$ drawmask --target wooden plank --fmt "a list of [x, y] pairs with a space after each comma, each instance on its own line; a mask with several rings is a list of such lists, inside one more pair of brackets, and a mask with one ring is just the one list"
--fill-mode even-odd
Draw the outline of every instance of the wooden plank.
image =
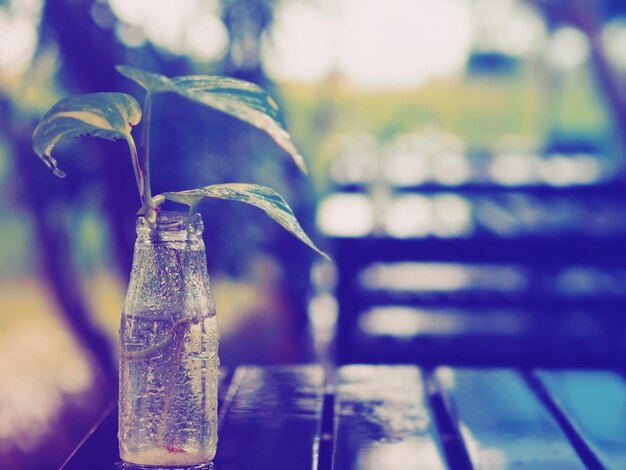
[[605, 371], [541, 371], [536, 374], [554, 401], [599, 460], [607, 469], [626, 469], [626, 381], [619, 375]]
[[120, 461], [119, 454], [117, 434], [118, 422], [118, 412], [117, 403], [111, 403], [102, 416], [75, 450], [61, 468], [64, 470], [81, 470], [85, 469], [104, 470], [115, 468], [116, 464]]
[[623, 235], [607, 235], [600, 243], [595, 237], [569, 233], [567, 237], [531, 236], [504, 238], [494, 235], [479, 236], [468, 238], [437, 238], [433, 237], [400, 239], [383, 236], [373, 236], [358, 238], [332, 237], [333, 251], [340, 272], [354, 270], [373, 262], [419, 261], [424, 262], [493, 263], [505, 263], [554, 268], [561, 266], [584, 265], [620, 268], [626, 263], [626, 252], [623, 248]]
[[266, 368], [244, 367], [236, 369], [232, 382], [233, 393], [228, 393], [224, 406], [227, 410], [221, 422], [215, 467], [221, 470], [236, 469], [275, 469], [279, 468], [314, 469], [317, 465], [324, 386], [324, 375], [321, 366], [282, 366]]
[[399, 470], [424, 469], [445, 469], [446, 465], [441, 446], [437, 436], [432, 413], [428, 405], [422, 375], [417, 367], [405, 366], [373, 366], [351, 365], [338, 369], [335, 411], [336, 427], [334, 468], [338, 470], [357, 469], [361, 470], [393, 468]]
[[511, 370], [481, 370], [440, 368], [434, 374], [442, 391], [450, 412], [458, 427], [473, 465], [477, 469], [536, 469], [567, 470], [585, 467], [559, 425], [519, 374]]

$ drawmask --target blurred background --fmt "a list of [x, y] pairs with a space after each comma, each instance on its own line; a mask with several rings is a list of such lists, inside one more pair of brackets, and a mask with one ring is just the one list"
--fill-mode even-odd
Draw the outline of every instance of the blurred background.
[[67, 94], [122, 90], [142, 100], [142, 91], [113, 70], [121, 62], [172, 76], [194, 73], [225, 74], [256, 82], [278, 99], [293, 137], [310, 165], [312, 178], [305, 178], [264, 134], [246, 125], [173, 96], [158, 96], [153, 115], [153, 187], [156, 193], [224, 182], [252, 182], [271, 186], [285, 196], [306, 229], [335, 262], [323, 263], [258, 209], [223, 201], [202, 204], [208, 261], [220, 321], [222, 362], [227, 368], [241, 363], [352, 362], [565, 367], [621, 367], [626, 357], [626, 247], [626, 5], [622, 0], [91, 0], [0, 0], [0, 443], [0, 468], [57, 468], [116, 394], [116, 335], [132, 259], [137, 195], [125, 144], [88, 138], [58, 147], [57, 156], [69, 178], [57, 180], [31, 151], [31, 134], [41, 114]]

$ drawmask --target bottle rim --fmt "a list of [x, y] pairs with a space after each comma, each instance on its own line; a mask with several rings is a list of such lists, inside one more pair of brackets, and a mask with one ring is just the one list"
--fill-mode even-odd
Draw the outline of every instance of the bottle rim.
[[137, 234], [160, 233], [202, 233], [203, 227], [203, 221], [200, 213], [196, 213], [190, 214], [185, 211], [161, 211], [157, 216], [156, 224], [151, 224], [142, 216], [138, 217], [136, 224]]

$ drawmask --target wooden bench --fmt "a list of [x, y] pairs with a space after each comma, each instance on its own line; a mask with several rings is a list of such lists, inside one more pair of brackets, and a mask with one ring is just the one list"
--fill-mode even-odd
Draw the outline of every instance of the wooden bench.
[[[626, 382], [621, 374], [609, 371], [481, 369], [461, 369], [442, 367], [427, 371], [414, 366], [349, 365], [326, 371], [319, 365], [268, 367], [241, 367], [221, 378], [218, 452], [214, 464], [215, 469], [338, 469], [523, 469], [626, 468]], [[117, 446], [117, 411], [113, 404], [64, 465], [65, 470], [106, 469], [121, 467]]]
[[[626, 271], [626, 252], [623, 241], [626, 234], [626, 185], [616, 180], [568, 186], [541, 184], [507, 185], [481, 179], [458, 185], [448, 185], [427, 181], [411, 186], [395, 186], [384, 179], [336, 185], [326, 201], [355, 196], [364, 204], [356, 204], [354, 210], [363, 212], [372, 227], [350, 234], [341, 223], [334, 222], [343, 230], [333, 231], [332, 223], [320, 224], [320, 230], [327, 235], [337, 273], [334, 291], [339, 311], [336, 333], [336, 360], [340, 363], [405, 363], [434, 364], [449, 363], [476, 366], [620, 367], [626, 359], [626, 351], [619, 342], [620, 334], [626, 333], [626, 294], [622, 288]], [[413, 336], [363, 328], [372, 310], [383, 310], [389, 307], [415, 311], [415, 324], [441, 320], [440, 312], [454, 312], [456, 326], [464, 322], [471, 327], [433, 333], [424, 327]], [[439, 267], [456, 270], [457, 275], [469, 279], [461, 286], [406, 285], [412, 274], [385, 285], [373, 286], [364, 281], [381, 269], [409, 263], [431, 269]], [[579, 153], [597, 154], [592, 146], [552, 146], [548, 152], [575, 157]], [[440, 221], [453, 219], [456, 212], [461, 224], [448, 226]], [[398, 231], [390, 221], [405, 220], [410, 222]], [[508, 286], [493, 281], [493, 277], [513, 280]], [[455, 203], [451, 205], [436, 205], [442, 196]], [[506, 270], [504, 275], [493, 274], [494, 268]], [[517, 329], [500, 327], [516, 322]], [[344, 221], [338, 212], [331, 220]], [[486, 162], [478, 158], [476, 170]], [[414, 203], [400, 203], [408, 197]], [[320, 214], [327, 205], [322, 200]], [[348, 208], [341, 206], [350, 220]]]

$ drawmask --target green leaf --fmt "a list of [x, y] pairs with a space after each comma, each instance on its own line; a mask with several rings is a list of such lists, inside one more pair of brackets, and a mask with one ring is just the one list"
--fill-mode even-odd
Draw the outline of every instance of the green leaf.
[[33, 136], [33, 148], [35, 152], [53, 172], [57, 176], [64, 178], [65, 174], [58, 168], [56, 160], [51, 155], [53, 149], [60, 141], [87, 135], [113, 140], [121, 138], [132, 141], [131, 133], [131, 126], [138, 124], [141, 119], [141, 110], [136, 100], [130, 96], [122, 93], [94, 93], [67, 97], [57, 103], [45, 114], [35, 130]]
[[299, 168], [306, 174], [306, 165], [302, 156], [293, 144], [288, 133], [276, 102], [258, 85], [242, 80], [227, 77], [210, 75], [196, 75], [175, 77], [170, 79], [162, 75], [144, 71], [130, 66], [123, 65], [115, 67], [120, 73], [137, 82], [149, 92], [155, 92], [173, 91], [184, 97], [220, 111], [263, 130], [284, 150], [292, 157]]
[[216, 198], [243, 202], [260, 208], [287, 230], [326, 259], [330, 260], [327, 254], [320, 250], [316, 246], [306, 234], [299, 224], [293, 212], [285, 200], [276, 192], [270, 188], [261, 185], [238, 183], [212, 185], [197, 189], [175, 192], [167, 192], [155, 197], [155, 201], [161, 201], [161, 198], [188, 205], [193, 209], [204, 198]]
[[146, 71], [127, 65], [118, 65], [114, 67], [119, 73], [136, 82], [148, 92], [154, 92], [175, 91], [169, 78], [165, 76], [151, 72]]

